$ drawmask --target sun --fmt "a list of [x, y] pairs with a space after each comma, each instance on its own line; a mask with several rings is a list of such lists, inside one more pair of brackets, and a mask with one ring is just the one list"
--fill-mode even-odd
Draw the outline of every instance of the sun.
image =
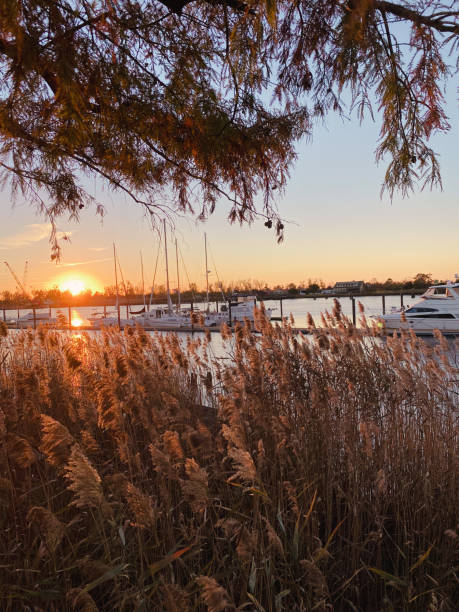
[[59, 288], [61, 292], [69, 291], [73, 296], [75, 296], [83, 292], [87, 288], [82, 280], [74, 278], [70, 278], [72, 279], [67, 279], [59, 284]]

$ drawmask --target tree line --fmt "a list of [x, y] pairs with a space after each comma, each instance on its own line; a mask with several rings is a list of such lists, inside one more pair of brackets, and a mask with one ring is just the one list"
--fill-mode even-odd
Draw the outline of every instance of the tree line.
[[[94, 291], [88, 289], [76, 295], [72, 295], [70, 291], [62, 291], [56, 286], [49, 289], [35, 289], [27, 296], [18, 291], [5, 290], [0, 292], [0, 307], [7, 308], [15, 308], [21, 306], [48, 306], [54, 307], [69, 306], [96, 306], [114, 304], [116, 299], [116, 286], [105, 286], [104, 291]], [[247, 279], [219, 285], [215, 284], [209, 284], [209, 299], [213, 301], [223, 301], [236, 294], [253, 294], [265, 299], [281, 297], [292, 297], [306, 295], [319, 295], [325, 289], [332, 289], [334, 285], [328, 285], [321, 279], [310, 279], [296, 283], [277, 284], [270, 286], [265, 282], [254, 279]], [[373, 279], [365, 283], [364, 290], [365, 294], [407, 291], [419, 292], [431, 285], [445, 282], [438, 279], [434, 279], [431, 274], [419, 273], [411, 278], [397, 281], [389, 278], [384, 281]], [[159, 285], [155, 287], [153, 292], [149, 291], [143, 294], [141, 286], [127, 281], [119, 292], [120, 304], [142, 304], [144, 294], [146, 303], [161, 303], [165, 301], [167, 294], [165, 285]], [[206, 300], [207, 296], [205, 288], [198, 288], [196, 284], [191, 284], [188, 288], [181, 290], [180, 294], [182, 302], [197, 302]], [[173, 302], [177, 302], [177, 289], [173, 287], [172, 292]]]

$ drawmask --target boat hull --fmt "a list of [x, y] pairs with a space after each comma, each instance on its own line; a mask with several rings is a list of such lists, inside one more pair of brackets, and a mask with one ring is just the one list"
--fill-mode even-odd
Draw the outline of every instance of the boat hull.
[[444, 334], [459, 335], [459, 319], [437, 319], [407, 318], [403, 321], [400, 316], [397, 317], [379, 317], [378, 320], [383, 326], [387, 334], [389, 334], [412, 330], [419, 335], [433, 335], [436, 329]]

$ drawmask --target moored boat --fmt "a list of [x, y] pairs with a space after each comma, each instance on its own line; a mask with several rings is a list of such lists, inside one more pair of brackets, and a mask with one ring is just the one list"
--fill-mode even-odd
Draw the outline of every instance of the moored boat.
[[456, 275], [455, 283], [448, 281], [444, 284], [434, 285], [428, 288], [419, 301], [407, 308], [394, 309], [388, 314], [374, 316], [380, 326], [384, 328], [387, 333], [399, 332], [403, 330], [411, 330], [420, 335], [432, 335], [435, 329], [445, 334], [459, 334], [459, 283]]
[[58, 318], [54, 317], [48, 312], [30, 312], [16, 319], [12, 319], [12, 323], [14, 323], [17, 328], [25, 328], [32, 327], [40, 325], [56, 325], [58, 322]]
[[[247, 320], [254, 322], [255, 314], [255, 309], [257, 306], [257, 297], [252, 295], [253, 296], [238, 296], [231, 299], [228, 304], [222, 304], [219, 312], [211, 312], [207, 313], [204, 322], [206, 326], [212, 326], [219, 325], [223, 323], [228, 323], [243, 322]], [[272, 315], [273, 309], [269, 308], [264, 308], [264, 314], [269, 321]]]
[[162, 307], [160, 308], [153, 308], [153, 309], [137, 315], [131, 320], [145, 328], [154, 329], [179, 329], [190, 325], [190, 318], [178, 313], [176, 314], [166, 307]]

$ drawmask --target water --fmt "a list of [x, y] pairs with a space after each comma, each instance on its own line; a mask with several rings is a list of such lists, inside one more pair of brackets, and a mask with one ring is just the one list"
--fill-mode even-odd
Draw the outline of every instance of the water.
[[[333, 298], [300, 298], [298, 299], [284, 299], [282, 303], [283, 317], [292, 314], [295, 320], [295, 325], [299, 327], [305, 327], [308, 312], [312, 315], [317, 325], [320, 325], [320, 315], [326, 311], [333, 311]], [[361, 297], [357, 296], [355, 301], [360, 301], [364, 307], [366, 316], [382, 314], [382, 298], [378, 296], [371, 296]], [[103, 312], [103, 307], [87, 306], [89, 307], [70, 307], [72, 319], [80, 319], [84, 324], [88, 324], [88, 318], [94, 311]], [[352, 317], [352, 300], [348, 297], [343, 297], [338, 300], [340, 302], [343, 314]], [[266, 300], [265, 307], [273, 309], [273, 317], [280, 317], [281, 313], [280, 306], [280, 300]], [[400, 295], [386, 296], [386, 312], [390, 311], [391, 307], [400, 307]], [[51, 308], [52, 317], [56, 317], [59, 312], [68, 318], [68, 308]], [[16, 320], [18, 310], [6, 310], [6, 319]], [[412, 304], [417, 298], [411, 299], [404, 295], [404, 302], [405, 306]], [[19, 316], [32, 312], [30, 309], [19, 309]], [[138, 310], [142, 308], [142, 304], [131, 305], [131, 310]], [[126, 308], [121, 306], [121, 317], [126, 317]], [[195, 304], [194, 308], [204, 310], [204, 304]], [[36, 313], [47, 313], [49, 309], [37, 309]], [[107, 312], [115, 312], [115, 306], [107, 307]], [[189, 305], [185, 303], [185, 308]]]
[[[307, 323], [307, 313], [311, 314], [317, 326], [320, 326], [320, 317], [322, 313], [333, 311], [334, 302], [334, 298], [305, 298], [303, 299], [284, 299], [282, 303], [283, 317], [293, 315], [296, 327], [306, 327]], [[362, 297], [356, 296], [356, 314], [358, 318], [357, 302], [361, 302], [364, 308], [366, 316], [382, 314], [382, 300], [381, 296], [370, 296]], [[352, 318], [352, 300], [348, 297], [338, 298], [343, 314]], [[400, 295], [386, 296], [386, 312], [390, 311], [392, 307], [400, 308]], [[280, 300], [269, 300], [265, 302], [267, 308], [274, 308], [273, 316], [280, 316]], [[411, 304], [414, 300], [410, 300], [404, 295], [404, 305]]]
[[[307, 314], [311, 314], [317, 326], [321, 324], [321, 314], [333, 310], [334, 298], [298, 298], [298, 299], [282, 299], [282, 311], [284, 317], [293, 316], [296, 327], [302, 328], [307, 326]], [[361, 302], [366, 316], [382, 314], [382, 296], [356, 296], [356, 302]], [[80, 320], [82, 325], [89, 325], [88, 317], [96, 311], [102, 313], [103, 307], [88, 306], [90, 307], [70, 307], [72, 321]], [[212, 332], [210, 347], [216, 357], [227, 358], [229, 343], [223, 343], [219, 334]], [[348, 297], [343, 297], [338, 299], [344, 315], [352, 318], [352, 300]], [[400, 294], [399, 295], [385, 296], [386, 312], [390, 311], [392, 307], [400, 308]], [[266, 300], [265, 307], [273, 309], [272, 316], [277, 317], [281, 316], [280, 300]], [[57, 317], [60, 312], [68, 319], [68, 308], [51, 308], [52, 317]], [[19, 314], [17, 310], [6, 310], [6, 320], [15, 320]], [[404, 304], [406, 308], [420, 298], [404, 295]], [[454, 340], [448, 342], [453, 353], [458, 354]], [[189, 336], [189, 332], [174, 332], [185, 339]], [[138, 310], [142, 309], [142, 304], [131, 305], [131, 310]], [[203, 304], [195, 304], [193, 308], [203, 310], [206, 306]], [[20, 309], [19, 317], [33, 311]], [[121, 309], [121, 318], [126, 317], [126, 309], [123, 305]], [[107, 307], [107, 314], [115, 313], [115, 307]], [[48, 313], [50, 309], [37, 309], [37, 313]], [[425, 341], [429, 344], [435, 341], [426, 337]], [[356, 303], [356, 316], [359, 317], [359, 311]], [[201, 332], [195, 332], [196, 335], [205, 335]], [[189, 307], [185, 302], [184, 307]]]

